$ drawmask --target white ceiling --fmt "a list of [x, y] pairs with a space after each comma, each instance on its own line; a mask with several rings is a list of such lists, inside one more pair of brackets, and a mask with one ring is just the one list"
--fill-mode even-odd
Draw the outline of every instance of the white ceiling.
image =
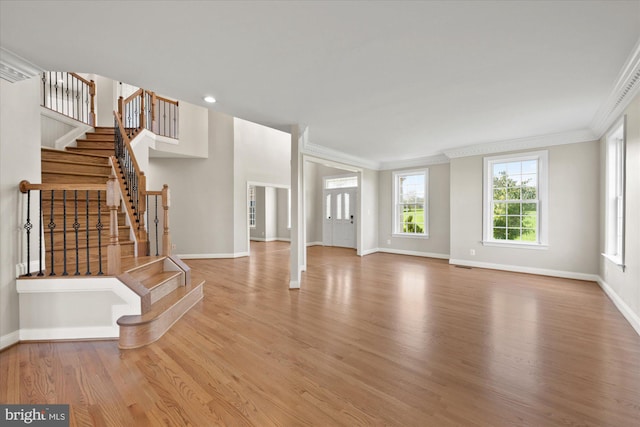
[[209, 93], [219, 100], [212, 108], [245, 119], [286, 130], [291, 123], [309, 126], [310, 142], [375, 162], [394, 161], [434, 155], [463, 146], [590, 129], [597, 112], [612, 91], [625, 62], [640, 39], [640, 0], [628, 1], [432, 2], [97, 2], [25, 1], [0, 3], [0, 45], [47, 70], [96, 73], [156, 91], [194, 104], [205, 105], [201, 98]]

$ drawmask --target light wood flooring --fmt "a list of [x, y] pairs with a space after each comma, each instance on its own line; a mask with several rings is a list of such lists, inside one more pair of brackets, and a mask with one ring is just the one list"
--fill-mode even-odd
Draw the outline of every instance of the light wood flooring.
[[309, 247], [308, 266], [300, 290], [288, 290], [288, 243], [251, 243], [251, 258], [187, 261], [194, 271], [206, 277], [205, 297], [156, 343], [136, 350], [119, 350], [116, 341], [19, 344], [0, 353], [0, 403], [70, 403], [72, 425], [120, 426], [307, 425], [330, 426], [384, 425], [401, 426], [639, 426], [640, 414], [640, 338], [595, 283], [478, 269], [459, 269], [440, 260], [385, 254], [357, 257], [351, 249]]

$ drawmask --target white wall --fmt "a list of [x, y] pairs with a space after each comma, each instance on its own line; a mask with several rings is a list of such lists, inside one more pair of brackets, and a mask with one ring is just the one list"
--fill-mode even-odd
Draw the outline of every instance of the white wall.
[[[524, 267], [537, 272], [572, 277], [588, 277], [596, 273], [599, 260], [599, 239], [596, 231], [599, 225], [599, 175], [599, 146], [598, 141], [549, 147], [549, 246], [547, 250], [482, 246], [482, 230], [483, 156], [476, 156], [452, 159], [450, 164], [451, 194], [451, 259], [457, 262], [483, 263], [488, 267], [492, 264], [510, 267]], [[475, 256], [470, 255], [471, 248], [477, 252]]]
[[268, 241], [276, 239], [277, 235], [277, 206], [276, 189], [273, 187], [265, 187], [265, 237]]
[[169, 185], [171, 192], [170, 221], [172, 242], [177, 246], [173, 253], [181, 254], [233, 256], [234, 250], [234, 141], [234, 117], [212, 111], [208, 111], [208, 145], [209, 159], [151, 158], [149, 162], [150, 174], [149, 188], [160, 189], [164, 183]]
[[233, 218], [234, 246], [234, 253], [248, 255], [248, 228], [247, 201], [247, 182], [256, 182], [281, 186], [290, 186], [291, 173], [290, 158], [290, 134], [240, 119], [234, 117], [234, 154], [233, 158], [234, 214]]
[[[598, 257], [599, 274], [603, 281], [604, 287], [614, 301], [640, 334], [640, 168], [640, 95], [637, 95], [626, 110], [626, 166], [625, 257], [626, 268], [624, 272], [619, 268], [603, 257]], [[604, 190], [605, 176], [605, 153], [604, 149], [605, 137], [601, 140], [600, 161], [600, 221], [599, 225], [600, 235], [599, 253], [604, 252], [605, 214], [604, 208], [605, 194]]]
[[306, 243], [321, 244], [323, 239], [322, 232], [322, 184], [318, 169], [322, 166], [317, 163], [306, 161], [304, 167], [305, 214], [306, 238]]
[[[381, 250], [386, 251], [403, 253], [404, 252], [427, 256], [447, 257], [450, 251], [450, 169], [449, 164], [438, 164], [419, 167], [413, 167], [409, 169], [429, 168], [428, 209], [428, 225], [429, 239], [406, 237], [393, 237], [393, 178], [392, 171], [381, 171], [379, 178], [379, 221], [378, 225], [379, 235], [378, 245]], [[481, 191], [481, 180], [478, 184]]]
[[207, 158], [209, 154], [208, 134], [210, 125], [210, 116], [207, 108], [180, 101], [179, 106], [179, 143], [172, 143], [176, 141], [171, 139], [171, 143], [160, 141], [164, 138], [159, 138], [155, 145], [155, 149], [150, 152], [151, 157], [180, 157]]
[[38, 76], [28, 80], [12, 83], [0, 79], [0, 253], [0, 348], [17, 341], [19, 326], [19, 301], [16, 289], [16, 265], [20, 262], [23, 219], [19, 215], [22, 197], [18, 189], [19, 181], [26, 179], [33, 183], [41, 183], [40, 170], [40, 82]]
[[288, 189], [284, 188], [276, 188], [277, 200], [277, 230], [276, 232], [278, 240], [284, 240], [286, 241], [290, 240], [290, 230], [288, 226], [289, 208], [290, 210], [288, 199]]
[[359, 205], [362, 206], [359, 219], [362, 223], [362, 228], [363, 232], [362, 239], [362, 246], [359, 251], [361, 255], [376, 251], [379, 245], [379, 172], [367, 169], [364, 169], [361, 175], [361, 200], [358, 200]]
[[74, 129], [74, 127], [68, 124], [44, 115], [40, 115], [41, 125], [41, 145], [45, 147], [56, 148], [56, 140], [66, 135]]
[[149, 189], [160, 189], [165, 182], [170, 186], [172, 196], [170, 213], [172, 241], [176, 246], [174, 253], [188, 256], [219, 257], [248, 256], [247, 182], [252, 181], [288, 186], [290, 178], [289, 146], [290, 138], [288, 134], [209, 110], [207, 122], [209, 159], [166, 158], [152, 157], [149, 162]]
[[95, 101], [96, 117], [97, 126], [104, 127], [114, 127], [114, 117], [113, 112], [117, 109], [118, 89], [118, 82], [102, 76], [97, 75], [93, 75], [89, 78], [94, 80], [96, 84], [96, 97]]

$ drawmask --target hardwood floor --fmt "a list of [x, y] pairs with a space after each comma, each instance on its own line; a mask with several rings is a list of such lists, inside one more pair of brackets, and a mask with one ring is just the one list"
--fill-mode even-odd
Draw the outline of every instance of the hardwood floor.
[[308, 266], [300, 290], [288, 290], [288, 243], [251, 243], [251, 258], [188, 261], [194, 272], [206, 278], [205, 297], [156, 343], [136, 350], [119, 350], [116, 341], [19, 344], [0, 353], [0, 403], [70, 403], [72, 425], [140, 426], [172, 425], [289, 426], [308, 425], [331, 426], [378, 425], [411, 426], [551, 426], [556, 425], [637, 426], [640, 415], [640, 338], [595, 283], [478, 269], [463, 269], [448, 265], [447, 261], [377, 253], [359, 259], [351, 249], [309, 247]]

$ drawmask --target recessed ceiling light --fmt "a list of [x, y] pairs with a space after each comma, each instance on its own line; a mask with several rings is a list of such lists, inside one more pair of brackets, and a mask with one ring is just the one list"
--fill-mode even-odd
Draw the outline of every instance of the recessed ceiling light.
[[215, 103], [216, 101], [216, 99], [212, 96], [206, 96], [203, 98], [205, 102], [210, 103]]

